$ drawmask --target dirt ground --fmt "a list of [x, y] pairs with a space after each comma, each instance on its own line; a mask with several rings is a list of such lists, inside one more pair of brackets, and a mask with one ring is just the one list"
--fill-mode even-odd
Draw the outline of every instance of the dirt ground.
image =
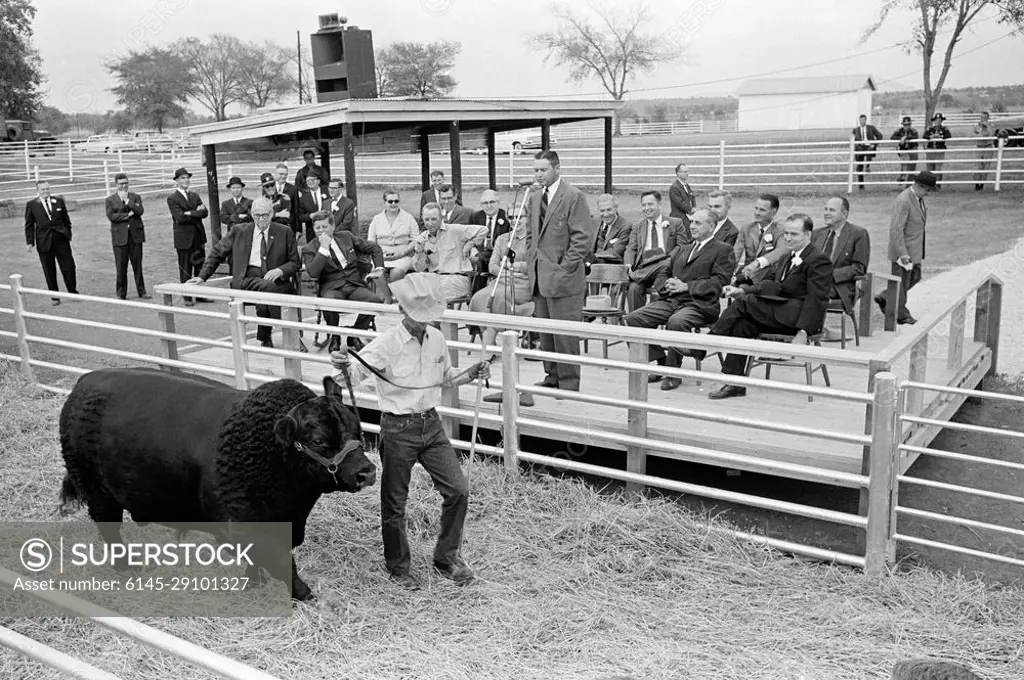
[[[937, 226], [930, 231], [925, 277], [1005, 251], [1018, 239], [1019, 197], [1012, 194], [946, 195], [939, 193], [930, 198], [930, 218]], [[856, 511], [858, 497], [852, 492], [753, 474], [731, 475], [721, 469], [650, 459], [648, 468], [651, 474], [847, 511]], [[856, 531], [787, 516], [680, 497], [679, 502], [714, 514], [721, 513], [742, 529], [847, 551], [855, 550]], [[78, 266], [79, 288], [83, 293], [113, 298], [113, 266], [108, 227], [99, 205], [87, 205], [72, 214], [75, 235], [73, 245]], [[902, 484], [901, 504], [937, 512], [955, 506], [959, 515], [1024, 530], [1024, 508]], [[956, 462], [925, 457], [915, 464], [909, 475], [1008, 493], [1019, 492], [1021, 479], [1017, 472], [1000, 472]], [[146, 199], [147, 239], [144, 262], [147, 284], [151, 292], [159, 282], [178, 282], [166, 208], [162, 199]], [[1023, 559], [1024, 540], [903, 518], [898, 526], [915, 535]], [[101, 328], [32, 321], [29, 325], [42, 335], [149, 354], [161, 354], [156, 340]], [[921, 564], [952, 571], [978, 572], [1003, 583], [1020, 579], [1020, 569], [934, 550], [901, 547], [899, 555], [906, 567]], [[0, 224], [0, 274], [22, 273], [27, 286], [44, 287], [37, 255], [26, 252], [21, 219], [1, 219]], [[872, 270], [883, 268], [890, 194], [872, 193], [854, 197], [855, 211], [850, 219], [870, 229], [872, 239]], [[937, 448], [1021, 462], [1020, 447], [1013, 441], [945, 430], [933, 445]], [[964, 405], [957, 417], [957, 421], [1005, 427], [1021, 422], [1024, 415], [1019, 406], [988, 402]], [[69, 302], [58, 308], [62, 317], [110, 321], [139, 327], [158, 328], [154, 313], [126, 308], [116, 320], [104, 319], [96, 303]], [[90, 368], [132, 363], [122, 359], [37, 345], [32, 349], [36, 358]], [[227, 333], [199, 319], [180, 317], [177, 331], [210, 338]], [[738, 196], [731, 212], [736, 222], [749, 220], [753, 203], [751, 196]], [[379, 208], [380, 194], [368, 191], [360, 195], [363, 223]], [[621, 453], [591, 451], [586, 460], [624, 468]], [[985, 390], [1023, 392], [1014, 377], [986, 381]], [[788, 209], [805, 209], [818, 216], [823, 198], [787, 200]], [[37, 373], [43, 383], [71, 385], [70, 375], [41, 369]], [[636, 194], [621, 196], [622, 212], [631, 219], [638, 215]], [[51, 312], [47, 298], [38, 298], [29, 305], [33, 311]], [[15, 343], [0, 337], [0, 351], [17, 354]], [[0, 330], [14, 330], [11, 316], [0, 313]], [[219, 305], [200, 305], [196, 309], [219, 309]], [[505, 192], [503, 202], [512, 198]]]

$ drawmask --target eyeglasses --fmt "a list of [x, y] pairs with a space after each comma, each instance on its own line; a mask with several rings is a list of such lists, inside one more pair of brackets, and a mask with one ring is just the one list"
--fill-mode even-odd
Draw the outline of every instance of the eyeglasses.
[[489, 200], [480, 202], [484, 205], [491, 205], [496, 204], [499, 202], [496, 200]]
[[398, 204], [400, 203], [400, 199], [389, 199], [385, 201], [387, 202], [385, 203], [392, 204]]
[[255, 212], [251, 213], [254, 218], [267, 218], [271, 217], [271, 213], [258, 213]]

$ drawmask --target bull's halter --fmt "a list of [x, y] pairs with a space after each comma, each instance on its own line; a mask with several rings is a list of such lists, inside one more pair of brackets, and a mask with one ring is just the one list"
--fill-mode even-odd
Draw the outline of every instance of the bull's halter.
[[362, 444], [359, 440], [347, 440], [341, 450], [336, 454], [332, 458], [328, 459], [312, 449], [298, 441], [293, 442], [295, 449], [305, 454], [325, 467], [335, 481], [338, 488], [341, 489], [341, 485], [336, 475], [340, 465], [350, 453], [357, 449], [361, 448]]

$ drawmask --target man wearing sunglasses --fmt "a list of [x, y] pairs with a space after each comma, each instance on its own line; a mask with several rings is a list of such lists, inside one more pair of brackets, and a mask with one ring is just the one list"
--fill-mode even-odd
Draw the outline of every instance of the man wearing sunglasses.
[[273, 174], [266, 172], [261, 175], [260, 179], [262, 196], [270, 201], [272, 206], [272, 222], [293, 229], [292, 211], [293, 205], [293, 198], [281, 192]]

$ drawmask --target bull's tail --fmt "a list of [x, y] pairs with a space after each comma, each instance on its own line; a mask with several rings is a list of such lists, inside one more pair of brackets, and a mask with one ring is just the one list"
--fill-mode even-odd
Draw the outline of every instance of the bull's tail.
[[66, 474], [64, 477], [60, 494], [60, 499], [61, 503], [59, 509], [60, 516], [65, 516], [71, 513], [74, 507], [78, 506], [84, 502], [84, 498], [71, 479], [70, 475]]

